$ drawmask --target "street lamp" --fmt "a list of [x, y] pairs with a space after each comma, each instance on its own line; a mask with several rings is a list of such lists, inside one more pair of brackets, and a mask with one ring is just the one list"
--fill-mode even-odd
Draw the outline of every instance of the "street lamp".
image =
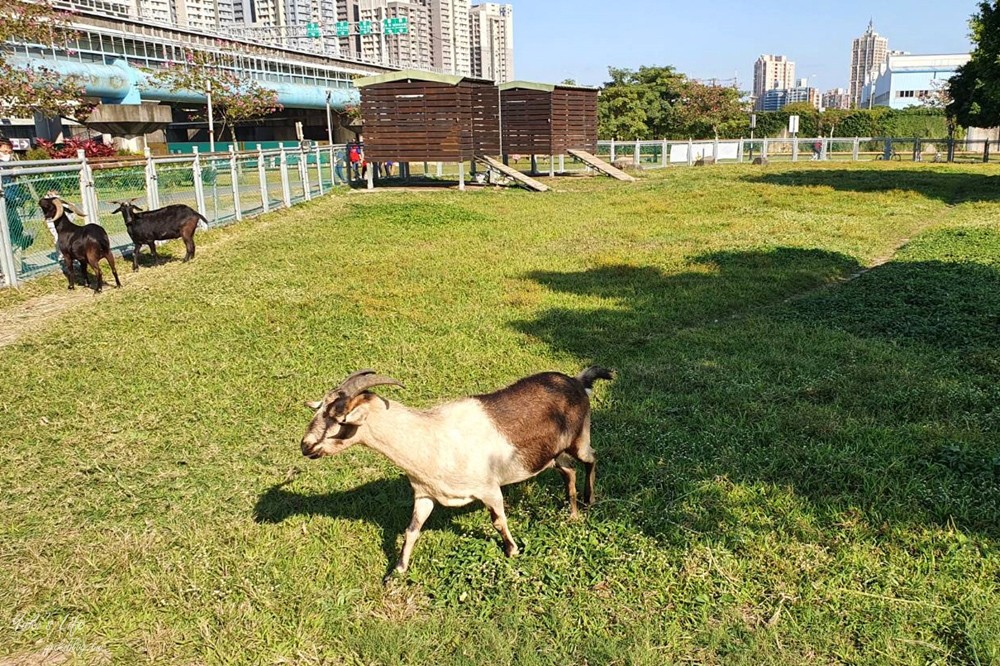
[[332, 91], [327, 89], [326, 96], [326, 110], [328, 130], [328, 140], [331, 147], [333, 144], [332, 116], [331, 111], [331, 99]]

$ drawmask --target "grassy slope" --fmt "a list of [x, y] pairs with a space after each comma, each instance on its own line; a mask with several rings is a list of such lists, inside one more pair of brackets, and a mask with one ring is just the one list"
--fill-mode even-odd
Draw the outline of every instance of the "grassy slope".
[[[1000, 248], [993, 169], [891, 166], [788, 167], [763, 172], [740, 168], [666, 171], [631, 186], [600, 180], [560, 181], [561, 192], [386, 193], [328, 199], [208, 235], [195, 263], [158, 268], [163, 280], [101, 296], [30, 341], [0, 351], [6, 377], [0, 410], [0, 645], [12, 652], [61, 645], [88, 663], [108, 652], [115, 661], [178, 663], [659, 663], [689, 659], [712, 663], [904, 663], [998, 661], [1000, 626], [1000, 436]], [[497, 386], [540, 368], [574, 372], [591, 360], [617, 368], [621, 377], [597, 391], [593, 436], [599, 454], [599, 503], [581, 524], [570, 524], [555, 474], [508, 489], [508, 515], [525, 555], [507, 562], [483, 510], [436, 510], [416, 550], [409, 578], [384, 589], [379, 582], [409, 518], [409, 488], [395, 468], [365, 449], [315, 463], [300, 458], [297, 443], [309, 415], [299, 406], [354, 369], [372, 366], [405, 382], [406, 391], [386, 390], [415, 406]], [[810, 292], [869, 266], [915, 235], [897, 258], [847, 284]]]

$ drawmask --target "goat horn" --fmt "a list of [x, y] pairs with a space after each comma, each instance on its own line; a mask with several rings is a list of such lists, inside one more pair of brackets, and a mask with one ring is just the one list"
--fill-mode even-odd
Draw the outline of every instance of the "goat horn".
[[55, 207], [55, 214], [53, 219], [58, 219], [62, 217], [64, 213], [63, 207], [63, 203], [61, 199], [57, 197], [53, 198], [53, 203]]
[[384, 385], [393, 385], [403, 387], [402, 383], [390, 377], [376, 374], [373, 370], [364, 370], [353, 374], [340, 385], [339, 389], [351, 398], [365, 391], [377, 386]]
[[65, 202], [66, 207], [75, 214], [81, 217], [85, 217], [87, 215], [83, 211], [74, 204], [70, 202]]

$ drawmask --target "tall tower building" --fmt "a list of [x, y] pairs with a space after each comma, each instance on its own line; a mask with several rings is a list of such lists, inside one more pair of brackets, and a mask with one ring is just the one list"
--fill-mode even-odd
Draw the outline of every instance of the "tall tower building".
[[867, 80], [874, 78], [873, 71], [877, 70], [886, 59], [888, 52], [888, 39], [874, 32], [873, 21], [870, 21], [866, 32], [860, 37], [853, 40], [852, 49], [850, 83], [849, 92], [852, 106], [857, 107], [860, 103], [862, 92]]
[[432, 68], [443, 73], [462, 75], [471, 75], [470, 0], [427, 0], [430, 7]]
[[795, 63], [782, 55], [760, 55], [754, 66], [754, 79], [753, 94], [759, 109], [761, 101], [769, 90], [794, 88], [795, 82]]
[[495, 81], [501, 83], [514, 80], [513, 17], [513, 7], [509, 4], [485, 3], [471, 7], [471, 75], [477, 77]]

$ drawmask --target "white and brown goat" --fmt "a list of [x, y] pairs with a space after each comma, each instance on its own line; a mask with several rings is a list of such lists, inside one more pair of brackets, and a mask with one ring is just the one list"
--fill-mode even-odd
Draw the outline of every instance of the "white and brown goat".
[[422, 526], [436, 504], [455, 508], [479, 500], [490, 510], [493, 524], [502, 537], [507, 557], [520, 552], [507, 526], [501, 487], [530, 478], [554, 466], [565, 479], [571, 517], [578, 517], [575, 460], [584, 463], [587, 474], [583, 501], [592, 503], [597, 459], [590, 443], [590, 390], [597, 379], [612, 379], [612, 372], [593, 365], [574, 377], [553, 371], [530, 376], [496, 392], [459, 399], [425, 411], [414, 410], [370, 392], [375, 386], [403, 384], [367, 369], [354, 373], [319, 401], [305, 404], [316, 412], [301, 442], [302, 454], [312, 459], [337, 454], [355, 444], [363, 444], [383, 454], [406, 473], [414, 492], [413, 512], [395, 572], [405, 572]]

